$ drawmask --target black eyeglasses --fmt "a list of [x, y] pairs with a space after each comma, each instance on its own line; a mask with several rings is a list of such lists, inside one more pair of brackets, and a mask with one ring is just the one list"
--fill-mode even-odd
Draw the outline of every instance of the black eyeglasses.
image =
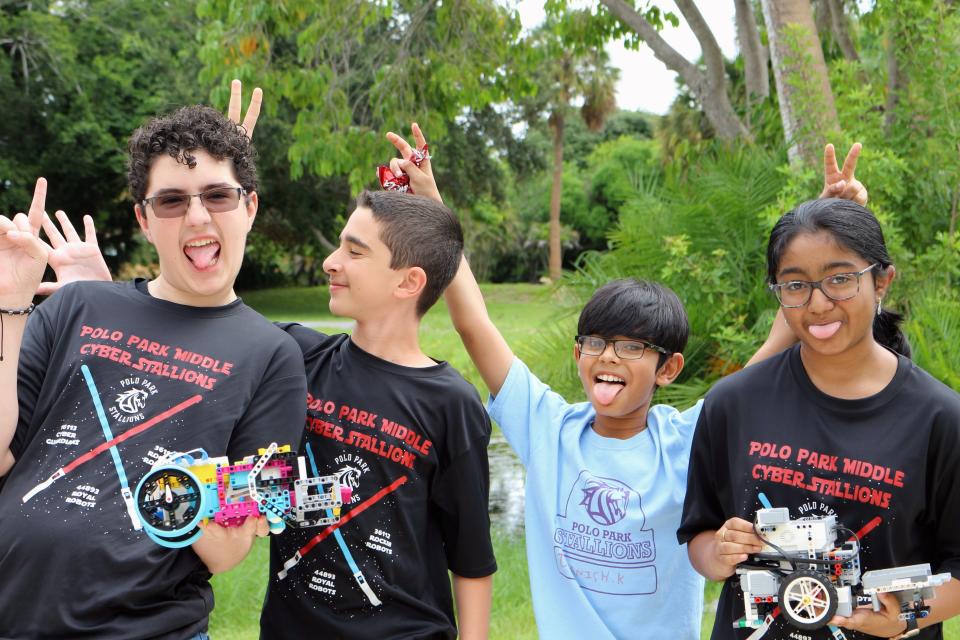
[[185, 215], [189, 207], [190, 200], [194, 197], [198, 197], [206, 210], [210, 213], [217, 213], [231, 211], [236, 209], [242, 196], [246, 196], [247, 192], [242, 187], [219, 187], [196, 194], [170, 193], [143, 199], [142, 203], [144, 207], [151, 205], [156, 216], [160, 218], [176, 218]]
[[784, 308], [798, 308], [807, 305], [811, 299], [813, 290], [818, 289], [828, 298], [834, 301], [842, 301], [850, 299], [858, 295], [862, 275], [879, 265], [875, 263], [858, 272], [840, 273], [831, 275], [819, 281], [809, 281], [795, 280], [768, 285]]
[[576, 336], [576, 344], [581, 355], [594, 356], [601, 356], [606, 348], [607, 344], [613, 344], [615, 354], [621, 359], [638, 359], [642, 358], [646, 349], [650, 349], [669, 356], [670, 351], [648, 342], [624, 339], [618, 340], [609, 340], [596, 336]]

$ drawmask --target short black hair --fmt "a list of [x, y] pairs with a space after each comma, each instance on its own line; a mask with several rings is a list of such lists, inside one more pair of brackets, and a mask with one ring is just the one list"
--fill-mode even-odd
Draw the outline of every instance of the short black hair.
[[437, 301], [456, 274], [460, 263], [464, 243], [461, 225], [451, 210], [441, 203], [425, 197], [390, 191], [362, 191], [357, 198], [357, 207], [369, 208], [380, 227], [380, 239], [391, 252], [390, 268], [395, 269], [417, 266], [424, 270], [427, 280], [416, 306], [417, 315], [422, 317]]
[[[594, 293], [581, 312], [578, 323], [578, 335], [595, 335], [607, 338], [619, 336], [648, 341], [673, 353], [681, 353], [685, 347], [689, 336], [689, 321], [684, 307], [677, 295], [669, 288], [659, 283], [629, 278], [614, 280], [602, 286]], [[658, 368], [666, 359], [667, 355], [661, 354]]]
[[201, 105], [195, 105], [181, 108], [169, 115], [153, 118], [133, 133], [129, 142], [128, 179], [130, 190], [135, 202], [140, 203], [146, 196], [150, 170], [155, 157], [168, 154], [178, 162], [193, 168], [197, 163], [192, 151], [203, 150], [216, 159], [221, 160], [228, 158], [232, 161], [235, 175], [242, 188], [251, 193], [257, 190], [257, 176], [254, 158], [254, 150], [244, 129], [213, 108]]

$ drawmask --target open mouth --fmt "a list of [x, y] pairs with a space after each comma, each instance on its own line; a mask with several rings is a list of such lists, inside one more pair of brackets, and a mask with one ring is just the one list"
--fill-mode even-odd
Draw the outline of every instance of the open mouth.
[[624, 378], [609, 374], [600, 374], [594, 378], [593, 396], [598, 403], [605, 406], [611, 404], [618, 394], [625, 386], [626, 382]]
[[201, 271], [208, 270], [214, 267], [219, 261], [221, 245], [215, 240], [209, 239], [188, 242], [184, 247], [183, 252], [196, 269]]

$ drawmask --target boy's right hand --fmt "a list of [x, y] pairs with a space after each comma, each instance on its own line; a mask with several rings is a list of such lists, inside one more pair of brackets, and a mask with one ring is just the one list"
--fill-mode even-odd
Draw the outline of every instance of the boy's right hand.
[[[394, 175], [406, 174], [410, 180], [410, 185], [415, 194], [430, 198], [443, 203], [432, 172], [431, 159], [428, 153], [419, 167], [410, 159], [413, 154], [413, 149], [405, 139], [393, 132], [387, 132], [386, 137], [400, 153], [401, 157], [391, 159], [390, 168]], [[417, 123], [412, 123], [411, 128], [416, 147], [421, 148], [426, 145], [426, 140]]]
[[755, 531], [752, 523], [741, 518], [735, 517], [727, 520], [715, 533], [715, 559], [730, 570], [728, 575], [733, 575], [736, 565], [747, 560], [750, 554], [760, 553], [764, 544]]
[[19, 213], [11, 219], [0, 215], [0, 308], [9, 309], [21, 309], [29, 306], [40, 283], [48, 261], [48, 249], [38, 236], [44, 213], [47, 184], [45, 178], [39, 178], [36, 185], [32, 203], [28, 214]]

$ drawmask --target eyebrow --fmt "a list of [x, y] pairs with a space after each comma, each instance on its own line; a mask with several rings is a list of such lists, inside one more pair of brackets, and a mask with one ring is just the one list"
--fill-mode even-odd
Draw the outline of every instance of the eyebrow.
[[[225, 182], [218, 182], [205, 185], [200, 190], [201, 193], [214, 189], [223, 188], [239, 188], [238, 186]], [[187, 190], [169, 187], [167, 188], [160, 189], [154, 193], [154, 195], [148, 197], [154, 197], [171, 194], [185, 194]]]
[[348, 243], [355, 245], [363, 249], [370, 251], [371, 247], [367, 244], [355, 236], [347, 234], [342, 236], [341, 240]]
[[[848, 268], [856, 270], [856, 265], [848, 261], [835, 261], [822, 266], [820, 271], [829, 271], [838, 268]], [[782, 270], [778, 273], [778, 276], [790, 275], [793, 274], [806, 275], [806, 272], [802, 269], [798, 267], [789, 267]]]

